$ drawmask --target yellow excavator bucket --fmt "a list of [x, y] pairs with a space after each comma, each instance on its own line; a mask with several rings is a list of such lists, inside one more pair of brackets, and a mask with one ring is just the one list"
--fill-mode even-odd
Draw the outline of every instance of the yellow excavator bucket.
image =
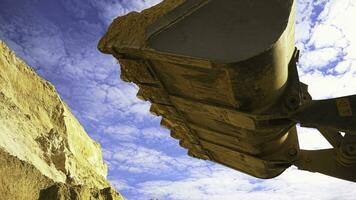
[[[162, 117], [161, 125], [171, 130], [171, 136], [179, 140], [182, 147], [187, 149], [190, 156], [219, 163], [259, 178], [271, 178], [277, 176], [290, 166], [294, 164], [301, 168], [351, 180], [355, 180], [337, 172], [330, 172], [324, 169], [316, 170], [314, 165], [306, 165], [303, 160], [310, 152], [300, 150], [295, 126], [298, 122], [305, 126], [320, 128], [324, 127], [324, 133], [334, 129], [351, 131], [355, 129], [351, 119], [337, 121], [325, 118], [309, 117], [308, 111], [313, 110], [338, 117], [337, 108], [332, 107], [334, 100], [327, 101], [322, 105], [317, 101], [312, 101], [307, 91], [307, 86], [299, 81], [296, 65], [299, 53], [295, 46], [294, 35], [296, 6], [293, 0], [166, 0], [161, 3], [140, 13], [134, 12], [114, 20], [108, 31], [97, 46], [101, 52], [114, 55], [120, 62], [122, 80], [137, 84], [140, 88], [137, 96], [152, 103], [151, 112]], [[356, 98], [350, 97], [349, 101], [354, 102]], [[333, 108], [325, 110], [325, 105]], [[331, 162], [338, 162], [336, 157]]]

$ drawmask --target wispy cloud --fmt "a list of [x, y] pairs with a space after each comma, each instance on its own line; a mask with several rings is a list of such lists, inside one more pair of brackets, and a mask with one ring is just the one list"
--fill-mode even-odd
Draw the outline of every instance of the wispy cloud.
[[183, 155], [177, 156], [171, 156], [165, 153], [163, 149], [159, 150], [152, 148], [145, 147], [141, 145], [133, 143], [121, 143], [120, 146], [114, 147], [113, 146], [109, 149], [105, 149], [105, 159], [110, 163], [109, 166], [112, 170], [116, 170], [125, 171], [133, 173], [142, 173], [146, 174], [163, 175], [162, 173], [168, 174], [172, 175], [173, 172], [188, 173], [187, 169], [192, 168], [204, 166], [206, 165], [206, 162], [187, 157]]
[[[225, 199], [229, 200], [242, 199], [254, 199], [258, 200], [265, 199], [296, 200], [313, 199], [317, 200], [324, 199], [352, 199], [356, 193], [353, 186], [348, 182], [342, 181], [324, 176], [319, 174], [312, 174], [308, 172], [299, 171], [294, 168], [288, 170], [279, 177], [272, 180], [258, 180], [221, 167], [214, 167], [209, 169], [209, 174], [204, 174], [204, 176], [192, 177], [176, 181], [151, 181], [140, 184], [136, 187], [139, 193], [137, 199], [153, 198], [183, 200], [187, 199], [194, 200], [204, 199], [209, 200]], [[340, 188], [337, 193], [333, 188]]]
[[101, 15], [101, 19], [107, 23], [107, 25], [111, 23], [112, 20], [119, 16], [121, 16], [133, 11], [139, 12], [147, 8], [157, 4], [163, 0], [135, 0], [133, 1], [127, 0], [111, 1], [99, 0], [97, 1], [93, 1], [92, 4], [100, 10]]
[[309, 85], [309, 90], [313, 97], [317, 99], [329, 98], [339, 96], [350, 95], [356, 93], [356, 79], [356, 55], [355, 51], [356, 45], [356, 30], [353, 25], [353, 20], [356, 16], [356, 11], [355, 2], [351, 0], [329, 1], [311, 1], [303, 0], [298, 2], [299, 8], [297, 24], [297, 45], [302, 51], [299, 68], [301, 80]]

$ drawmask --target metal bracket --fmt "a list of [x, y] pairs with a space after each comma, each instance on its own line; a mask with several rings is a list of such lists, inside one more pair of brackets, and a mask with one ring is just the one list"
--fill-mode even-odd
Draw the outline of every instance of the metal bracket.
[[319, 127], [318, 130], [328, 141], [334, 148], [330, 149], [316, 150], [300, 150], [298, 160], [293, 164], [302, 170], [308, 170], [306, 171], [316, 172], [331, 176], [338, 178], [355, 182], [356, 180], [356, 135], [354, 134], [346, 133], [344, 137], [342, 136], [340, 132], [329, 128]]
[[301, 150], [299, 153], [299, 159], [293, 164], [302, 170], [306, 170], [312, 172], [316, 172], [342, 179], [350, 181], [356, 182], [356, 165], [348, 166], [344, 166], [340, 164], [337, 160], [337, 152], [333, 149], [325, 149], [323, 150]]

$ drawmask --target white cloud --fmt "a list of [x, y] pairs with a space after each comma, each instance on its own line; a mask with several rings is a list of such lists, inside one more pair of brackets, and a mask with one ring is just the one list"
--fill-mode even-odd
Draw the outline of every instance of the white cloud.
[[120, 191], [125, 190], [135, 190], [135, 188], [129, 185], [126, 181], [122, 180], [110, 180], [110, 182], [116, 189]]
[[310, 72], [302, 75], [301, 77], [301, 81], [309, 85], [309, 92], [313, 97], [315, 99], [322, 99], [342, 96], [351, 95], [356, 93], [356, 74], [350, 73], [350, 72], [339, 75], [325, 75], [320, 72]]
[[301, 56], [299, 64], [301, 69], [305, 71], [316, 70], [322, 70], [330, 67], [330, 63], [334, 62], [338, 60], [342, 53], [342, 49], [333, 47], [326, 47], [328, 48], [323, 48], [314, 50], [306, 53], [305, 52], [303, 56]]
[[[354, 25], [354, 20], [356, 17], [356, 10], [355, 1], [351, 0], [340, 0], [338, 1], [324, 1], [325, 4], [320, 14], [315, 16], [315, 5], [319, 4], [314, 1], [299, 1], [298, 4], [299, 5], [297, 21], [297, 45], [302, 51], [300, 62], [300, 69], [303, 71], [317, 70], [322, 71], [329, 67], [331, 62], [341, 62], [345, 64], [338, 66], [330, 72], [340, 73], [344, 73], [348, 72], [352, 73], [356, 71], [356, 68], [352, 69], [350, 66], [356, 66], [356, 29]], [[317, 19], [312, 19], [313, 15]], [[326, 88], [329, 85], [325, 85]]]
[[303, 43], [307, 41], [310, 37], [310, 33], [312, 28], [313, 28], [313, 25], [311, 17], [313, 9], [313, 5], [311, 1], [307, 0], [299, 0], [298, 2], [297, 9], [297, 13], [296, 24], [297, 28], [296, 29], [296, 37], [298, 42], [300, 42], [298, 46], [301, 50], [304, 45]]
[[190, 173], [187, 169], [204, 167], [206, 165], [206, 161], [203, 161], [196, 159], [191, 158], [186, 155], [175, 156], [171, 156], [164, 152], [164, 149], [160, 150], [155, 149], [132, 143], [121, 143], [120, 146], [112, 147], [105, 149], [105, 159], [109, 161], [112, 170], [117, 170], [126, 171], [132, 173], [155, 174], [153, 175], [162, 174], [160, 175], [171, 173], [173, 172], [178, 173]]
[[352, 72], [353, 74], [353, 70], [351, 69], [352, 61], [351, 63], [348, 59], [347, 61], [343, 61], [339, 62], [335, 68], [334, 67], [334, 71], [338, 74], [344, 74], [348, 72], [351, 74]]
[[138, 103], [131, 106], [127, 111], [127, 112], [131, 113], [136, 114], [137, 118], [142, 121], [143, 119], [143, 117], [148, 117], [148, 115], [151, 118], [155, 117], [151, 115], [149, 111], [150, 109], [150, 105], [152, 105], [148, 102], [141, 102], [143, 103]]
[[153, 138], [151, 139], [158, 138], [163, 138], [167, 136], [168, 134], [169, 136], [169, 131], [168, 131], [165, 129], [153, 127], [149, 128], [146, 128], [142, 130], [143, 135], [147, 138]]
[[[325, 4], [319, 15], [315, 15], [315, 1], [309, 1], [306, 0], [298, 2], [299, 7], [297, 29], [297, 46], [302, 50], [299, 67], [301, 81], [309, 85], [309, 91], [312, 95], [314, 99], [321, 99], [356, 94], [356, 78], [355, 74], [356, 70], [356, 29], [353, 22], [356, 17], [356, 12], [355, 1], [350, 0], [330, 1], [324, 1]], [[312, 19], [312, 16], [316, 17], [316, 21]]]
[[144, 102], [137, 99], [136, 95], [138, 91], [137, 87], [136, 87], [131, 84], [120, 84], [119, 87], [111, 87], [107, 89], [107, 102], [115, 106], [128, 109], [134, 105], [135, 104], [142, 103]]
[[114, 126], [110, 126], [106, 128], [105, 127], [104, 133], [109, 134], [108, 136], [115, 139], [119, 141], [131, 141], [136, 140], [139, 134], [139, 129], [134, 126], [126, 125], [116, 125]]
[[[166, 180], [149, 181], [144, 183], [138, 184], [137, 190], [140, 193], [136, 199], [155, 198], [168, 200], [172, 199], [177, 200], [202, 200], [216, 200], [220, 199], [233, 200], [237, 199], [256, 200], [274, 199], [286, 200], [290, 199], [295, 200], [313, 199], [317, 200], [324, 199], [352, 199], [356, 194], [355, 190], [356, 186], [352, 185], [348, 182], [325, 176], [297, 170], [295, 168], [289, 169], [283, 174], [275, 179], [263, 180], [252, 178], [246, 175], [241, 174], [236, 171], [217, 166], [205, 169], [210, 174], [202, 176], [170, 181]], [[334, 188], [339, 188], [336, 193]], [[203, 172], [201, 168], [199, 173]]]
[[170, 137], [169, 130], [161, 127], [154, 127], [146, 126], [142, 128], [139, 127], [135, 124], [130, 123], [126, 124], [121, 123], [121, 124], [116, 123], [115, 125], [107, 126], [105, 128], [101, 128], [102, 135], [99, 139], [101, 143], [110, 144], [114, 142], [129, 142], [133, 143], [133, 142], [137, 143], [139, 142], [143, 144], [152, 145], [158, 145], [163, 148], [172, 145], [177, 145], [174, 139]]
[[92, 2], [95, 6], [101, 10], [101, 16], [104, 21], [108, 24], [110, 24], [112, 20], [119, 16], [121, 16], [133, 11], [137, 11], [138, 12], [142, 11], [142, 10], [157, 4], [163, 0], [136, 0], [130, 1], [124, 0], [123, 2], [121, 1], [112, 1], [108, 3], [108, 2], [102, 0], [98, 0], [93, 2]]
[[330, 8], [329, 10], [324, 12], [322, 16], [323, 18], [323, 23], [328, 24], [329, 24], [336, 27], [340, 30], [342, 31], [346, 38], [349, 42], [349, 46], [346, 48], [347, 54], [348, 52], [347, 58], [350, 59], [355, 59], [356, 57], [356, 29], [354, 23], [355, 25], [356, 11], [356, 2], [353, 0], [341, 0], [337, 1], [331, 1], [330, 4]]
[[349, 42], [345, 38], [345, 36], [341, 30], [333, 25], [329, 24], [328, 25], [324, 24], [319, 24], [319, 25], [315, 27], [313, 34], [310, 41], [309, 45], [312, 44], [317, 49], [330, 47], [332, 48], [336, 47], [337, 48], [344, 48], [348, 46]]
[[176, 159], [168, 156], [164, 153], [156, 150], [147, 148], [133, 144], [121, 144], [120, 147], [117, 147], [112, 154], [111, 158], [109, 160], [117, 161], [118, 165], [112, 166], [116, 169], [127, 171], [133, 173], [138, 173], [155, 174], [160, 173], [163, 171], [167, 171], [172, 170], [172, 164]]

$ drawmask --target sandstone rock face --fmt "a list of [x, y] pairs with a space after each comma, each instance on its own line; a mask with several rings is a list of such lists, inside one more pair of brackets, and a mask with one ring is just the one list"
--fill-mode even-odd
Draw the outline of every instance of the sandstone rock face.
[[49, 178], [45, 176], [37, 169], [32, 165], [24, 161], [22, 161], [16, 157], [9, 154], [2, 149], [0, 151], [0, 199], [13, 200], [23, 200], [28, 199], [30, 200], [37, 199], [40, 195], [41, 190], [50, 186], [55, 182]]
[[[112, 186], [106, 181], [107, 167], [102, 158], [101, 147], [89, 137], [83, 128], [57, 93], [54, 86], [40, 77], [11, 51], [1, 40], [0, 42], [0, 166], [0, 199], [39, 199], [55, 199], [57, 198], [43, 198], [43, 194], [49, 195], [48, 191], [53, 191], [55, 187], [50, 185], [57, 183], [57, 190], [60, 194], [57, 199], [105, 199], [103, 196], [113, 194], [110, 199], [123, 199], [117, 192], [103, 192]], [[82, 193], [85, 197], [81, 198]], [[66, 195], [66, 193], [74, 195]]]
[[50, 199], [67, 200], [65, 199], [77, 200], [81, 199], [84, 200], [112, 200], [121, 199], [120, 195], [110, 188], [105, 188], [100, 190], [95, 188], [91, 188], [84, 186], [74, 186], [68, 187], [68, 185], [60, 183], [57, 183], [46, 189], [41, 191], [39, 200], [46, 200]]

